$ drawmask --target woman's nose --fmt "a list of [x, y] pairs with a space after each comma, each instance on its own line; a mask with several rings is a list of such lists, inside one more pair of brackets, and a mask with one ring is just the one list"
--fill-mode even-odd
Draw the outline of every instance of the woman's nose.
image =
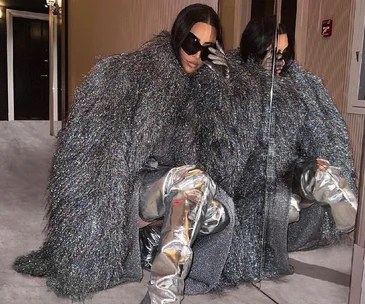
[[200, 59], [201, 53], [201, 51], [198, 51], [197, 53], [193, 55], [195, 58]]

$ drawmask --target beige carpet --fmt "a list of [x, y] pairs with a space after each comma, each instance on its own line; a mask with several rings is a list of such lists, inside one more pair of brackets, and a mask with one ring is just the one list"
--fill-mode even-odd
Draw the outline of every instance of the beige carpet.
[[[44, 279], [21, 275], [11, 269], [11, 265], [15, 257], [38, 248], [42, 241], [43, 237], [44, 196], [48, 172], [54, 150], [55, 139], [49, 135], [49, 126], [47, 122], [35, 121], [17, 121], [13, 122], [0, 122], [0, 275], [0, 304], [49, 304], [58, 303], [63, 304], [72, 303], [65, 299], [59, 299], [51, 292], [47, 291]], [[350, 243], [309, 252], [295, 253], [291, 255], [292, 263], [296, 270], [296, 274], [279, 281], [266, 281], [261, 283], [261, 291], [250, 285], [242, 286], [236, 289], [228, 290], [223, 296], [205, 295], [185, 298], [182, 304], [216, 304], [220, 303], [261, 304], [279, 303], [284, 304], [321, 303], [342, 304], [347, 303], [349, 278], [352, 248]], [[84, 302], [95, 304], [138, 304], [146, 292], [145, 284], [148, 277], [147, 273], [141, 283], [135, 283], [121, 286], [95, 294], [93, 298]]]

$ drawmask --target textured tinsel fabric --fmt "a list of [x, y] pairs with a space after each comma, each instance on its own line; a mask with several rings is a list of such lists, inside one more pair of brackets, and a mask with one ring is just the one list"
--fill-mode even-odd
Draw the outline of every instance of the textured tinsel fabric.
[[[355, 184], [355, 171], [350, 144], [348, 131], [346, 124], [337, 109], [319, 77], [309, 72], [294, 61], [289, 67], [283, 76], [291, 79], [299, 95], [309, 108], [306, 127], [309, 131], [305, 132], [303, 142], [306, 146], [303, 150], [304, 157], [311, 158], [322, 158], [328, 160], [332, 165], [340, 168], [343, 175], [356, 195], [358, 191]], [[293, 224], [289, 226], [288, 241], [288, 251], [311, 249], [321, 246], [321, 243], [317, 243], [317, 237], [316, 232], [320, 231], [325, 244], [333, 243], [338, 237], [339, 232], [335, 229], [329, 207], [321, 207], [317, 205], [307, 210], [301, 210], [301, 221]], [[327, 130], [321, 133], [321, 129]], [[323, 144], [315, 144], [320, 141]], [[306, 233], [302, 234], [303, 229]]]
[[[357, 190], [355, 184], [355, 170], [352, 158], [351, 148], [349, 142], [349, 136], [346, 124], [337, 109], [319, 77], [309, 72], [294, 61], [289, 67], [284, 76], [292, 80], [297, 91], [300, 96], [311, 110], [308, 113], [308, 127], [312, 129], [308, 136], [312, 136], [318, 134], [320, 141], [325, 141], [322, 150], [318, 151], [310, 147], [314, 143], [308, 140], [304, 153], [309, 157], [318, 157], [314, 154], [319, 154], [319, 157], [325, 158], [330, 161], [331, 165], [341, 168], [342, 173], [352, 189], [357, 194]], [[327, 131], [325, 135], [320, 131], [316, 132], [313, 129], [317, 127], [312, 122], [321, 120], [320, 128], [322, 124]], [[313, 155], [311, 151], [316, 151]]]
[[[239, 127], [239, 132], [250, 133], [245, 137], [257, 140], [247, 158], [247, 161], [240, 174], [240, 181], [236, 186], [233, 197], [236, 209], [236, 224], [229, 255], [222, 275], [221, 286], [235, 285], [243, 281], [253, 281], [277, 277], [292, 273], [288, 258], [288, 251], [316, 248], [334, 243], [340, 236], [336, 228], [329, 209], [315, 204], [310, 208], [301, 211], [299, 222], [288, 225], [289, 197], [293, 187], [293, 171], [299, 161], [304, 158], [323, 158], [342, 168], [344, 175], [354, 190], [354, 169], [345, 124], [318, 78], [312, 75], [294, 63], [285, 75], [275, 76], [273, 102], [271, 112], [269, 106], [271, 82], [271, 74], [250, 59], [247, 63], [242, 63], [238, 51], [233, 51], [228, 56], [231, 66], [231, 79], [234, 92], [249, 119]], [[271, 131], [269, 132], [270, 114], [271, 116]]]
[[[186, 293], [206, 293], [217, 284], [230, 246], [235, 217], [232, 199], [225, 193], [230, 190], [226, 181], [238, 162], [241, 144], [239, 140], [229, 134], [233, 130], [235, 107], [226, 91], [226, 80], [204, 66], [191, 75], [185, 75], [170, 46], [170, 33], [162, 32], [136, 52], [108, 57], [99, 61], [75, 93], [74, 103], [66, 128], [60, 132], [48, 187], [46, 240], [40, 249], [18, 258], [14, 263], [14, 269], [18, 272], [47, 277], [47, 285], [58, 295], [80, 301], [91, 293], [125, 282], [140, 280], [142, 275], [138, 234], [138, 194], [146, 163], [156, 162], [160, 165], [175, 166], [194, 164], [206, 170], [221, 187], [218, 191], [218, 199], [225, 206], [231, 221], [222, 232], [198, 240], [194, 246], [194, 260], [190, 274], [186, 282]], [[205, 154], [211, 153], [212, 146], [220, 152], [212, 158]]]

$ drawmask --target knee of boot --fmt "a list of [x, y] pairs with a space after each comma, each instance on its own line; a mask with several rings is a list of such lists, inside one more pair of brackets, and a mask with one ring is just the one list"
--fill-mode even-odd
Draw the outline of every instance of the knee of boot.
[[223, 230], [228, 225], [229, 221], [229, 217], [225, 208], [220, 202], [216, 201], [213, 200], [210, 205], [209, 205], [202, 225], [200, 230], [199, 235], [205, 235], [217, 233]]
[[202, 191], [206, 190], [214, 194], [216, 189], [216, 186], [214, 182], [207, 173], [201, 170], [196, 168], [184, 171], [185, 166], [171, 169], [168, 176], [169, 181], [166, 183], [170, 185], [169, 189], [174, 190], [180, 190], [184, 191], [189, 190], [200, 188]]
[[186, 244], [185, 244], [178, 240], [174, 240], [162, 247], [162, 253], [169, 257], [170, 260], [175, 264], [186, 264], [191, 262], [192, 260], [193, 252], [190, 246]]

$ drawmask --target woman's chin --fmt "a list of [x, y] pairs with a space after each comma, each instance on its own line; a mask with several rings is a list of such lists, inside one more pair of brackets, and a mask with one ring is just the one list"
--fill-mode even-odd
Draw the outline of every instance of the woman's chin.
[[198, 65], [193, 67], [189, 65], [185, 65], [183, 68], [185, 73], [188, 74], [190, 74], [194, 72], [200, 68], [201, 66], [202, 65]]

